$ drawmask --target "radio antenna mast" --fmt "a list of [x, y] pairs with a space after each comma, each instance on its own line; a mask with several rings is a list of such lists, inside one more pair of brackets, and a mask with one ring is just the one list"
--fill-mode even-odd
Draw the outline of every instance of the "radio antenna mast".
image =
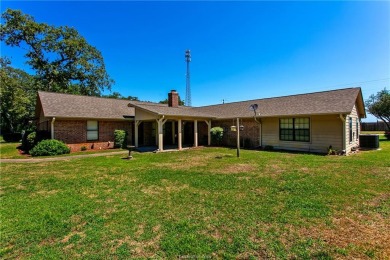
[[187, 65], [186, 82], [186, 91], [185, 104], [186, 106], [190, 106], [192, 105], [191, 96], [190, 79], [190, 67], [189, 65], [191, 61], [191, 55], [190, 50], [186, 50], [185, 53], [185, 60]]

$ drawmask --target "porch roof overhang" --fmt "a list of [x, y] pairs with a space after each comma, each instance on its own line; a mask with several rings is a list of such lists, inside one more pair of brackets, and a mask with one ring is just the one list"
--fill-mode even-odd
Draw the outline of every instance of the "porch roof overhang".
[[[186, 107], [182, 106], [176, 107], [170, 107], [166, 105], [162, 104], [157, 104], [153, 103], [147, 104], [139, 104], [129, 103], [128, 106], [135, 108], [135, 120], [150, 120], [162, 117], [169, 119], [195, 120], [199, 119], [200, 120], [206, 120], [215, 119], [215, 117], [205, 113], [196, 110], [191, 107]], [[146, 114], [150, 115], [143, 117], [139, 114]], [[140, 113], [137, 113], [137, 109]]]

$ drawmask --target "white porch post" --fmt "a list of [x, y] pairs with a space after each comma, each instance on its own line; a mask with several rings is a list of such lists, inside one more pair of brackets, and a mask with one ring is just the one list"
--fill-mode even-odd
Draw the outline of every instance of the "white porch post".
[[211, 144], [211, 132], [210, 134], [211, 130], [211, 120], [207, 121], [206, 119], [205, 122], [207, 124], [208, 128], [208, 146], [212, 145]]
[[175, 140], [175, 121], [172, 121], [172, 143], [175, 144], [176, 143]]
[[198, 147], [198, 127], [197, 120], [194, 120], [194, 147]]
[[141, 121], [137, 120], [135, 122], [135, 126], [134, 130], [135, 138], [134, 143], [135, 147], [138, 147], [138, 140], [139, 142], [138, 137], [139, 133], [138, 132], [138, 126], [140, 125]]
[[166, 119], [161, 118], [157, 120], [158, 126], [158, 147], [159, 151], [163, 151], [163, 127], [165, 123], [168, 120]]
[[181, 150], [182, 150], [182, 122], [180, 118], [178, 121], [178, 149]]

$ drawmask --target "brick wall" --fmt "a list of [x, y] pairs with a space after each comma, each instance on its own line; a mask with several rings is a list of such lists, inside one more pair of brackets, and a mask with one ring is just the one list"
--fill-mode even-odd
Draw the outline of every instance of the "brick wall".
[[86, 120], [56, 120], [54, 124], [54, 138], [58, 140], [60, 140], [68, 144], [77, 143], [81, 143], [86, 142], [86, 124], [87, 124]]
[[87, 141], [87, 120], [56, 120], [54, 124], [55, 139], [60, 140], [68, 144], [86, 143], [103, 142], [114, 142], [114, 130], [119, 129], [126, 130], [128, 133], [128, 143], [132, 143], [132, 134], [133, 123], [128, 121], [99, 121], [99, 140], [93, 141]]
[[[244, 125], [244, 130], [240, 132], [240, 141], [241, 147], [249, 148], [253, 148], [259, 146], [259, 127], [258, 123], [253, 120], [255, 119], [240, 119], [240, 125]], [[230, 119], [228, 120], [217, 120], [219, 121], [213, 120], [212, 123], [212, 127], [222, 127], [224, 130], [224, 134], [222, 144], [225, 146], [237, 146], [237, 137], [236, 139], [237, 132], [231, 130], [231, 126], [236, 125], [236, 119]]]

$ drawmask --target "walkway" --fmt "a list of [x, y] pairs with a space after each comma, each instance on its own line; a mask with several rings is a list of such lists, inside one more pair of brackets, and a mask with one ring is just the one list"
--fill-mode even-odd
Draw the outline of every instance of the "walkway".
[[122, 154], [128, 154], [128, 150], [122, 150], [124, 151], [110, 152], [106, 152], [91, 154], [63, 156], [59, 157], [41, 158], [18, 159], [0, 159], [0, 163], [37, 163], [41, 162], [58, 161], [65, 161], [73, 159], [82, 158], [95, 157], [106, 156]]

